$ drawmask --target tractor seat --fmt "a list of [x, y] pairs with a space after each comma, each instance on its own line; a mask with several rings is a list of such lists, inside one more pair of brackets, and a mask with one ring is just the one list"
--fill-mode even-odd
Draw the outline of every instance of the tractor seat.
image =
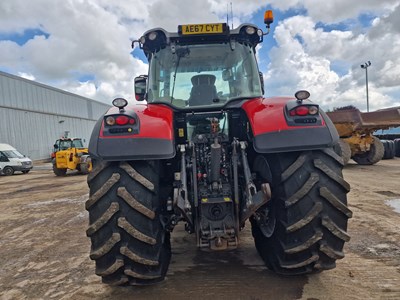
[[206, 74], [196, 75], [191, 78], [191, 81], [193, 86], [191, 90], [189, 101], [189, 106], [193, 106], [204, 105], [212, 104], [214, 99], [217, 98], [217, 91], [215, 85], [216, 78], [214, 75]]

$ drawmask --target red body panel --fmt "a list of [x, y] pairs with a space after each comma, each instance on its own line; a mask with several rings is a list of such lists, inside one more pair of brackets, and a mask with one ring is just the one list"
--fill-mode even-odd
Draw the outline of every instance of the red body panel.
[[286, 121], [284, 113], [285, 104], [290, 100], [293, 100], [293, 98], [287, 97], [276, 97], [272, 98], [259, 98], [247, 101], [243, 104], [242, 108], [246, 113], [250, 122], [253, 132], [254, 136], [270, 132], [276, 132], [288, 130], [294, 130], [302, 128], [322, 127], [326, 126], [324, 121], [322, 118], [322, 125], [316, 126], [289, 126]]
[[[157, 105], [151, 104], [138, 104], [125, 107], [126, 113], [128, 116], [130, 112], [134, 112], [139, 119], [140, 125], [140, 130], [138, 134], [131, 135], [127, 136], [104, 136], [103, 133], [104, 121], [100, 132], [100, 138], [149, 138], [162, 139], [173, 140], [173, 111], [169, 108], [165, 106], [158, 104]], [[112, 114], [119, 114], [119, 109], [113, 106], [107, 113], [107, 115]]]

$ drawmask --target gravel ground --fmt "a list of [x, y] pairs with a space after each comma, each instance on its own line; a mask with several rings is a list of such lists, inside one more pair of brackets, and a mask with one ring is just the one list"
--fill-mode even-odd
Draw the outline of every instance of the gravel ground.
[[344, 171], [345, 178], [352, 186], [348, 198], [349, 206], [354, 213], [347, 229], [352, 239], [345, 246], [345, 258], [337, 262], [337, 268], [320, 274], [290, 278], [278, 276], [266, 268], [255, 250], [249, 224], [241, 234], [239, 249], [229, 252], [202, 252], [197, 250], [193, 235], [186, 234], [181, 226], [177, 227], [172, 236], [172, 259], [166, 282], [148, 287], [112, 287], [102, 284], [100, 278], [94, 274], [94, 262], [89, 259], [90, 244], [85, 232], [88, 222], [88, 216], [84, 204], [88, 196], [86, 176], [68, 172], [67, 177], [56, 177], [51, 170], [51, 163], [38, 163], [30, 173], [11, 176], [0, 176], [0, 299], [189, 299], [392, 299], [400, 299], [400, 159], [382, 161], [373, 166], [360, 166], [351, 161]]

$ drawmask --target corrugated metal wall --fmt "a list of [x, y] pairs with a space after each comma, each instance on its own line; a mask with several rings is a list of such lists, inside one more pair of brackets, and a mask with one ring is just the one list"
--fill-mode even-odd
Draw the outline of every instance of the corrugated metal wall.
[[99, 102], [28, 80], [2, 72], [0, 70], [0, 143], [6, 143], [12, 145], [22, 153], [34, 160], [49, 158], [52, 147], [56, 139], [63, 135], [65, 131], [69, 131], [69, 136], [85, 138], [87, 146], [94, 124], [98, 119], [110, 106], [104, 103]]

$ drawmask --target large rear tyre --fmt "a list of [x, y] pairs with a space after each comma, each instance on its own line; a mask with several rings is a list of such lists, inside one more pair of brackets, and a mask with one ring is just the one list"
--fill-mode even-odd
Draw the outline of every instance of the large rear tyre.
[[87, 233], [91, 240], [91, 249], [90, 258], [96, 261], [96, 274], [102, 277], [104, 283], [115, 285], [143, 285], [152, 284], [163, 280], [166, 274], [170, 262], [171, 252], [169, 233], [165, 231], [160, 220], [161, 213], [165, 206], [160, 196], [160, 173], [158, 161], [145, 161], [115, 162], [107, 163], [99, 161], [93, 161], [94, 169], [88, 176], [88, 184], [90, 188], [89, 199], [86, 203], [86, 208], [89, 212], [89, 226]]
[[376, 137], [373, 137], [374, 142], [372, 143], [370, 147], [370, 151], [361, 154], [357, 154], [352, 157], [354, 161], [361, 165], [371, 165], [375, 164], [381, 160], [383, 158], [384, 154], [384, 146], [380, 140]]
[[[273, 175], [272, 190], [272, 198], [269, 203], [269, 215], [265, 218], [251, 219], [253, 236], [255, 240], [256, 248], [268, 267], [277, 273], [285, 275], [296, 275], [317, 272], [336, 267], [335, 261], [344, 257], [342, 250], [345, 242], [349, 241], [350, 237], [346, 232], [348, 219], [353, 215], [347, 207], [346, 193], [350, 190], [349, 184], [342, 178], [342, 159], [331, 149], [318, 151], [297, 152], [280, 154], [267, 157]], [[264, 230], [268, 227], [272, 230]]]
[[339, 139], [339, 141], [335, 146], [335, 152], [337, 153], [342, 157], [344, 165], [347, 165], [351, 157], [351, 149], [350, 144], [345, 141], [341, 139]]

